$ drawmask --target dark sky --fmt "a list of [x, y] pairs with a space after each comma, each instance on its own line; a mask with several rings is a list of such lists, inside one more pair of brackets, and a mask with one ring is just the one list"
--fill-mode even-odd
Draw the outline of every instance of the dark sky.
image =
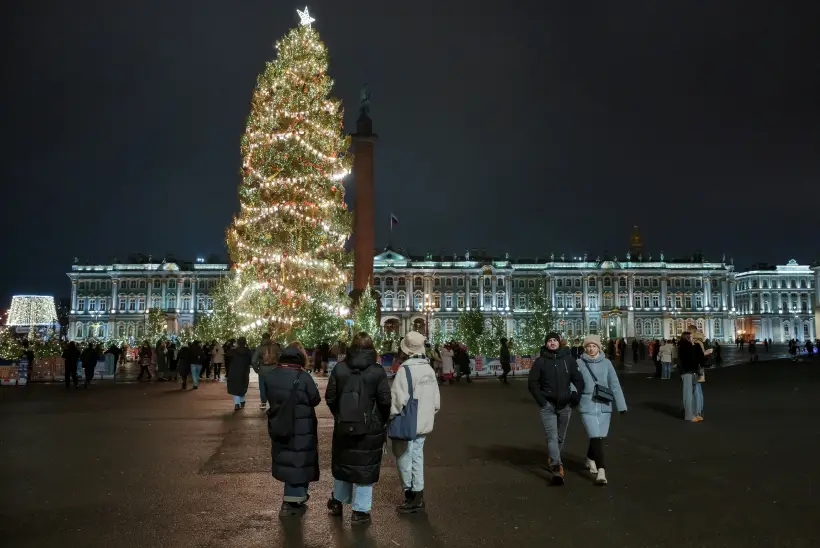
[[[820, 166], [820, 3], [805, 1], [622, 1], [600, 2], [464, 0], [415, 2], [314, 0], [308, 5], [329, 51], [336, 95], [345, 101], [347, 129], [353, 130], [360, 84], [370, 82], [375, 130], [381, 137], [377, 151], [377, 246], [387, 244], [390, 211], [400, 219], [393, 243], [417, 253], [483, 248], [515, 257], [567, 253], [625, 253], [633, 222], [641, 226], [648, 250], [669, 256], [702, 250], [716, 261], [725, 250], [740, 267], [758, 261], [783, 263], [793, 257], [803, 264], [820, 258], [820, 217], [816, 212]], [[7, 46], [2, 95], [3, 267], [0, 271], [0, 307], [11, 293], [40, 292], [67, 295], [71, 258], [103, 262], [135, 252], [190, 258], [224, 250], [222, 235], [237, 207], [239, 144], [257, 74], [274, 54], [273, 43], [299, 22], [295, 10], [304, 6], [278, 0], [45, 1], [7, 0], [0, 7]]]

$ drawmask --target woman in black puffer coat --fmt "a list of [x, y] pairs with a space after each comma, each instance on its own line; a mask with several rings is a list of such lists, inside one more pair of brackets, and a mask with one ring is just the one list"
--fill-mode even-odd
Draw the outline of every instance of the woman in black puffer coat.
[[317, 420], [314, 408], [320, 403], [321, 399], [316, 383], [309, 373], [305, 372], [306, 355], [300, 344], [295, 342], [290, 345], [281, 353], [278, 365], [263, 379], [270, 407], [267, 412], [269, 428], [294, 388], [296, 397], [294, 435], [288, 438], [271, 437], [272, 476], [285, 484], [283, 503], [280, 512], [280, 517], [299, 516], [305, 514], [309, 483], [319, 480], [318, 440]]
[[[332, 446], [332, 471], [334, 479], [334, 491], [328, 505], [331, 515], [341, 516], [343, 503], [352, 504], [353, 513], [351, 523], [366, 523], [370, 521], [373, 483], [378, 482], [391, 404], [390, 386], [383, 368], [378, 362], [372, 339], [367, 333], [359, 333], [353, 339], [345, 360], [334, 367], [328, 382], [325, 399], [335, 419]], [[367, 433], [350, 436], [340, 425], [340, 412], [343, 405], [342, 395], [346, 385], [356, 376], [360, 376], [362, 391], [360, 397], [360, 408], [367, 409], [371, 417]]]

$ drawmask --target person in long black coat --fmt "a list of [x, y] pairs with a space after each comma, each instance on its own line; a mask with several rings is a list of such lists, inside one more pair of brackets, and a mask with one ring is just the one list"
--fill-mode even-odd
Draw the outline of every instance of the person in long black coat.
[[65, 380], [65, 386], [67, 390], [70, 386], [69, 379], [71, 379], [75, 388], [78, 388], [78, 378], [77, 369], [81, 354], [79, 349], [74, 341], [72, 341], [67, 344], [61, 356], [64, 358]]
[[[315, 410], [321, 399], [316, 383], [310, 375], [304, 371], [306, 360], [305, 352], [298, 343], [293, 343], [281, 353], [279, 364], [260, 381], [265, 383], [266, 395], [271, 407], [267, 411], [270, 434], [271, 425], [289, 397], [291, 390], [295, 390], [295, 411], [294, 436], [286, 438], [271, 437], [272, 476], [285, 484], [283, 502], [280, 512], [280, 517], [300, 516], [305, 514], [309, 483], [319, 480], [319, 465], [317, 420]], [[232, 360], [231, 374], [237, 363]]]
[[183, 344], [178, 353], [177, 371], [182, 380], [181, 389], [185, 390], [187, 387], [187, 379], [191, 371], [191, 357], [189, 345]]
[[[361, 332], [354, 337], [345, 360], [337, 364], [331, 373], [326, 390], [325, 399], [335, 419], [332, 443], [332, 471], [334, 479], [334, 490], [328, 505], [331, 515], [342, 516], [344, 504], [352, 504], [353, 513], [351, 523], [364, 523], [370, 521], [373, 483], [378, 482], [391, 404], [390, 388], [385, 371], [378, 362], [372, 339], [369, 334]], [[339, 426], [338, 421], [342, 391], [353, 375], [361, 375], [363, 390], [362, 396], [372, 415], [368, 432], [360, 435], [346, 435]]]
[[245, 407], [245, 396], [247, 392], [249, 384], [249, 376], [253, 354], [247, 345], [247, 341], [245, 337], [240, 337], [237, 342], [237, 346], [229, 350], [232, 366], [227, 376], [227, 392], [233, 396], [235, 411]]
[[86, 349], [82, 352], [81, 357], [84, 373], [84, 384], [86, 389], [91, 383], [91, 379], [93, 378], [95, 369], [99, 355], [96, 345], [89, 344]]

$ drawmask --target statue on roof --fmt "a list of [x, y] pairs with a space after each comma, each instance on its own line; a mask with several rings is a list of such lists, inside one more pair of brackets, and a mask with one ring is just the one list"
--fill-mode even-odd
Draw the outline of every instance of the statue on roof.
[[550, 253], [550, 261], [553, 262], [554, 262], [555, 256], [554, 258], [554, 253]]
[[631, 254], [632, 253], [628, 252], [627, 251], [626, 256], [627, 261], [630, 261], [631, 259]]
[[469, 262], [470, 258], [470, 253], [468, 249], [465, 254], [465, 257]]
[[360, 114], [363, 116], [369, 116], [371, 105], [371, 96], [369, 88], [367, 84], [364, 84], [360, 91]]
[[665, 258], [664, 260], [664, 254], [661, 250], [660, 257], [660, 261], [663, 262], [664, 262]]

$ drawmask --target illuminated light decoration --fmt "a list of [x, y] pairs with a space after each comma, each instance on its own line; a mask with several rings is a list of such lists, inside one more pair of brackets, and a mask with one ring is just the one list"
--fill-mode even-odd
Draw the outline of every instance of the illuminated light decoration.
[[300, 18], [300, 24], [304, 26], [309, 26], [316, 20], [311, 17], [308, 11], [307, 5], [304, 10], [305, 11], [296, 10]]
[[54, 324], [57, 320], [56, 308], [53, 296], [23, 295], [12, 296], [11, 308], [8, 315], [7, 326], [40, 326]]

